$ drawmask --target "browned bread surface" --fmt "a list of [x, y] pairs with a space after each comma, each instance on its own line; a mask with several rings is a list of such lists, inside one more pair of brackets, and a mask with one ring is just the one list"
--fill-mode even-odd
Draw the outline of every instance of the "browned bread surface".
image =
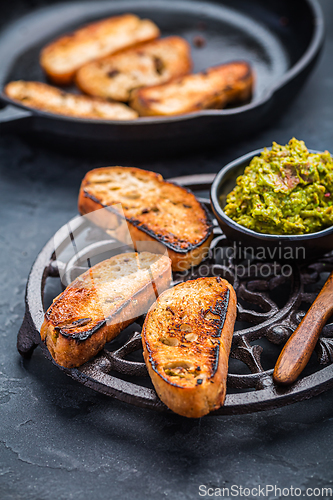
[[[212, 227], [205, 209], [191, 192], [184, 188], [169, 182], [164, 181], [162, 175], [132, 167], [122, 167], [116, 166], [96, 169], [87, 173], [82, 182], [79, 195], [78, 207], [81, 214], [85, 214], [109, 206], [120, 204], [127, 222], [125, 232], [130, 235], [134, 243], [141, 241], [157, 241], [165, 245], [172, 261], [172, 270], [184, 270], [194, 265], [199, 264], [206, 255], [212, 238]], [[123, 236], [118, 233], [117, 237], [123, 241]], [[105, 228], [110, 223], [106, 221]]]
[[144, 358], [155, 389], [161, 400], [173, 411], [183, 416], [198, 418], [221, 406], [225, 400], [228, 362], [236, 316], [236, 295], [231, 285], [226, 281], [218, 277], [207, 277], [182, 283], [162, 293], [149, 310], [142, 331]]
[[239, 61], [238, 61], [210, 68], [203, 72], [196, 74], [187, 75], [171, 82], [160, 85], [134, 90], [131, 95], [130, 105], [133, 109], [137, 110], [140, 116], [163, 116], [184, 114], [204, 109], [220, 109], [231, 103], [241, 101], [248, 100], [252, 94], [254, 75], [248, 63]]
[[192, 67], [190, 47], [187, 41], [177, 36], [172, 36], [143, 44], [137, 47], [124, 50], [116, 54], [97, 61], [90, 62], [79, 69], [76, 75], [76, 82], [80, 89], [90, 95], [122, 101], [128, 101], [132, 90], [139, 87], [161, 84], [188, 73]]
[[138, 117], [137, 113], [127, 106], [121, 103], [106, 102], [101, 99], [93, 97], [66, 93], [54, 87], [40, 82], [19, 81], [9, 82], [5, 88], [5, 94], [12, 99], [15, 100], [28, 107], [60, 115], [71, 116], [93, 119], [118, 120], [132, 120]]
[[138, 17], [132, 14], [124, 14], [124, 15], [108, 18], [85, 26], [52, 42], [43, 49], [40, 56], [40, 63], [44, 70], [52, 81], [58, 84], [69, 84], [72, 80], [77, 70], [82, 66], [90, 61], [101, 58], [130, 46], [157, 38], [160, 33], [158, 27], [151, 21], [147, 19], [142, 20]]
[[171, 275], [171, 265], [169, 257], [153, 254], [148, 252], [119, 254], [94, 266], [77, 278], [64, 292], [54, 299], [53, 303], [47, 311], [41, 330], [41, 338], [46, 344], [51, 355], [58, 364], [68, 368], [76, 367], [88, 361], [104, 347], [105, 343], [110, 341], [139, 316], [146, 312], [158, 294], [169, 286]]

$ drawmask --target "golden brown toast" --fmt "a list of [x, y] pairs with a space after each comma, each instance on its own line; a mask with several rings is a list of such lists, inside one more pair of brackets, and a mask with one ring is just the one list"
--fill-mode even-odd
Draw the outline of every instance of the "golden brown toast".
[[41, 51], [40, 60], [40, 64], [48, 76], [54, 83], [61, 84], [70, 84], [76, 72], [79, 68], [90, 61], [104, 57], [123, 49], [143, 42], [152, 40], [158, 37], [160, 32], [157, 26], [151, 21], [147, 19], [142, 19], [132, 14], [125, 14], [120, 16], [112, 17], [90, 24], [79, 29], [70, 34], [63, 36], [49, 44]]
[[235, 292], [228, 282], [218, 277], [208, 277], [184, 282], [162, 293], [149, 310], [142, 331], [142, 339], [145, 361], [156, 392], [162, 401], [173, 411], [183, 416], [198, 418], [223, 405], [225, 399], [228, 368], [228, 360], [231, 346], [236, 315], [237, 301]]
[[110, 341], [139, 316], [146, 312], [158, 294], [169, 286], [171, 275], [171, 263], [168, 257], [147, 252], [121, 254], [104, 261], [94, 266], [80, 276], [67, 287], [64, 292], [54, 299], [53, 303], [45, 314], [45, 318], [41, 330], [41, 338], [46, 344], [51, 355], [58, 364], [67, 368], [77, 367], [92, 358], [104, 347], [105, 343]]
[[97, 61], [90, 62], [79, 69], [75, 78], [78, 87], [87, 94], [125, 102], [129, 100], [131, 91], [136, 88], [160, 84], [189, 73], [192, 67], [190, 47], [187, 41], [177, 36], [173, 36], [166, 38], [152, 41], [133, 48], [128, 49]]
[[254, 76], [251, 68], [247, 62], [237, 61], [210, 68], [201, 73], [188, 75], [164, 84], [135, 90], [131, 93], [130, 106], [138, 112], [140, 116], [168, 116], [184, 114], [204, 109], [221, 109], [228, 104], [248, 100], [252, 94]]
[[60, 115], [71, 116], [93, 119], [118, 120], [132, 120], [138, 117], [137, 113], [126, 105], [119, 103], [107, 102], [99, 98], [92, 97], [67, 93], [49, 85], [39, 82], [16, 81], [8, 83], [4, 90], [5, 94], [12, 99], [28, 107]]
[[[78, 206], [80, 214], [85, 214], [120, 203], [127, 222], [124, 233], [118, 232], [115, 236], [122, 241], [132, 242], [125, 238], [129, 234], [135, 246], [140, 241], [160, 242], [167, 248], [173, 270], [182, 271], [200, 263], [206, 255], [213, 236], [212, 226], [205, 209], [190, 191], [175, 184], [163, 180], [162, 175], [132, 167], [121, 167], [117, 166], [95, 169], [87, 173], [82, 182], [79, 195]], [[106, 228], [112, 228], [115, 223], [112, 219], [112, 210], [107, 210], [110, 220], [98, 223]]]

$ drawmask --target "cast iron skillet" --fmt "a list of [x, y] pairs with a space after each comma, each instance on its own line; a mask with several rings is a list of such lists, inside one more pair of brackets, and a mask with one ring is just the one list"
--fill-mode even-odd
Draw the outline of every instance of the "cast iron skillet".
[[[230, 242], [234, 242], [239, 245], [239, 248], [260, 249], [264, 248], [265, 255], [272, 255], [278, 260], [290, 259], [291, 258], [302, 261], [312, 259], [320, 256], [333, 250], [333, 226], [320, 231], [313, 233], [301, 235], [283, 235], [265, 234], [259, 233], [242, 226], [227, 216], [223, 210], [226, 203], [227, 196], [235, 186], [237, 177], [243, 174], [246, 166], [248, 166], [254, 156], [259, 156], [264, 149], [258, 149], [235, 160], [222, 168], [215, 178], [211, 188], [211, 204], [213, 211], [222, 230]], [[309, 150], [310, 153], [319, 153], [319, 151]]]
[[[125, 146], [133, 151], [145, 149], [184, 151], [199, 145], [225, 142], [254, 132], [275, 119], [295, 96], [311, 71], [322, 47], [324, 31], [323, 16], [316, 0], [250, 0], [218, 0], [214, 3], [197, 0], [116, 0], [91, 2], [68, 2], [37, 10], [14, 23], [5, 30], [0, 38], [0, 90], [10, 81], [18, 79], [46, 81], [37, 59], [40, 49], [51, 40], [84, 24], [108, 16], [131, 12], [143, 17], [149, 17], [159, 25], [163, 36], [177, 34], [191, 41], [195, 71], [236, 59], [244, 59], [252, 64], [256, 73], [256, 90], [251, 102], [236, 108], [221, 110], [206, 110], [171, 118], [141, 118], [135, 122], [101, 121], [59, 116], [44, 112], [31, 110], [10, 100], [2, 92], [0, 99], [5, 108], [0, 111], [0, 130], [5, 131], [9, 129], [32, 132], [44, 138], [59, 137], [68, 141], [83, 144], [106, 145], [110, 148]], [[206, 42], [203, 48], [194, 47], [193, 41], [196, 36], [202, 36]]]

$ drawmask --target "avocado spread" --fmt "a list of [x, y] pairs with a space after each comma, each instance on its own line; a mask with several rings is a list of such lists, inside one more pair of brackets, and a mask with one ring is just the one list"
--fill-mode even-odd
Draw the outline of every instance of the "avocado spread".
[[303, 141], [299, 141], [294, 138], [285, 146], [279, 145], [273, 141], [272, 149], [265, 148], [261, 155], [254, 157], [245, 169], [244, 174], [237, 178], [236, 185], [232, 192], [228, 194], [224, 211], [229, 217], [239, 224], [260, 233], [288, 235], [312, 233], [333, 225], [333, 161], [329, 152], [319, 153], [309, 153]]

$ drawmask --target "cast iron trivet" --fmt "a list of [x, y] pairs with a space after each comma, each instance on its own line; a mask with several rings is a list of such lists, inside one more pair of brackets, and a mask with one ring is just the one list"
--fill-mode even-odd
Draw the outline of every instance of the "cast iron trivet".
[[[283, 344], [295, 329], [324, 283], [326, 274], [333, 270], [333, 254], [304, 267], [300, 261], [293, 265], [291, 275], [287, 278], [282, 271], [282, 264], [236, 258], [220, 228], [215, 226], [214, 231], [215, 237], [211, 246], [211, 255], [201, 264], [185, 275], [174, 273], [174, 283], [200, 276], [219, 275], [229, 280], [235, 288], [238, 298], [238, 313], [230, 361], [227, 395], [224, 406], [213, 414], [237, 414], [275, 408], [311, 397], [333, 387], [333, 364], [325, 366], [333, 361], [333, 324], [325, 325], [316, 349], [318, 358], [314, 356], [300, 379], [289, 388], [280, 388], [273, 385], [272, 376], [274, 365]], [[76, 369], [67, 369], [56, 365], [73, 378], [95, 390], [132, 404], [161, 411], [169, 411], [157, 396], [150, 382], [142, 356], [140, 325], [145, 318], [141, 318], [113, 341], [93, 360]], [[18, 349], [22, 356], [29, 357], [38, 344], [44, 353], [51, 359], [47, 349], [40, 339], [39, 331], [43, 320], [45, 287], [48, 280], [59, 280], [59, 264], [54, 255], [73, 242], [73, 237], [78, 238], [85, 228], [84, 218], [78, 218], [71, 221], [71, 238], [68, 237], [68, 230], [65, 225], [60, 231], [56, 250], [53, 238], [49, 241], [38, 256], [32, 268], [27, 284], [25, 317], [18, 336]], [[214, 173], [193, 176], [179, 177], [172, 180], [195, 191], [202, 202], [209, 208], [209, 200], [205, 196], [214, 178]], [[107, 251], [111, 243], [102, 239], [89, 245], [74, 257], [81, 261], [89, 258], [91, 250]]]

